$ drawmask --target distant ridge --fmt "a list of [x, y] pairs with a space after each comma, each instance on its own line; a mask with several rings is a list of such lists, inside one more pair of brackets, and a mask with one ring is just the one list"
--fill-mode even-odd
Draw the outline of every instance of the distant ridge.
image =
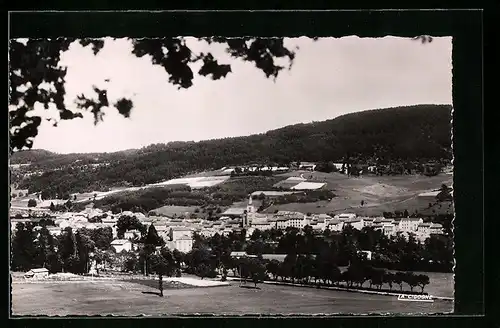
[[[32, 163], [31, 167], [44, 171], [60, 169], [44, 176], [31, 178], [24, 185], [30, 184], [34, 189], [53, 188], [59, 184], [62, 189], [85, 189], [126, 183], [136, 185], [157, 182], [191, 172], [220, 168], [225, 166], [249, 163], [289, 163], [293, 161], [340, 161], [348, 157], [355, 162], [368, 162], [380, 158], [392, 161], [446, 160], [451, 158], [451, 105], [417, 105], [364, 111], [343, 115], [327, 121], [293, 125], [255, 135], [194, 142], [174, 142], [166, 144], [155, 144], [143, 148], [112, 153], [74, 154], [63, 155], [41, 150], [26, 151], [15, 153], [11, 159], [11, 164]], [[71, 171], [64, 167], [75, 166], [76, 161], [81, 165], [105, 162], [109, 164], [92, 171], [84, 170]], [[79, 187], [67, 187], [72, 183]], [[78, 175], [79, 180], [71, 178]]]

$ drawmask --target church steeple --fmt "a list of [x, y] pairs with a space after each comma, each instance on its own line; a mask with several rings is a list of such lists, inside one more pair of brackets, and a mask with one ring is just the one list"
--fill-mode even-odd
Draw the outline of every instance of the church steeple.
[[252, 195], [250, 195], [248, 202], [247, 209], [247, 213], [253, 213], [255, 212], [254, 207], [252, 204]]
[[253, 212], [254, 214], [255, 212], [255, 210], [253, 205], [252, 204], [252, 195], [250, 195], [249, 198], [247, 207], [246, 212], [246, 220], [247, 225], [250, 221], [249, 216], [251, 217]]

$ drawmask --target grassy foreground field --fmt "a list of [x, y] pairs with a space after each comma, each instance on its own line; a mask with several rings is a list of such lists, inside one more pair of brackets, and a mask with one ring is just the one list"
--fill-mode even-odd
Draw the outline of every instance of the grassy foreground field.
[[67, 282], [40, 282], [36, 283], [16, 282], [12, 284], [12, 314], [17, 316], [36, 315], [62, 316], [67, 315], [105, 315], [112, 314], [122, 316], [177, 314], [232, 314], [236, 315], [247, 314], [324, 314], [347, 313], [359, 314], [368, 313], [435, 313], [452, 312], [453, 302], [436, 300], [432, 303], [398, 301], [395, 296], [373, 295], [300, 287], [276, 286], [262, 283], [259, 289], [242, 288], [234, 281], [230, 286], [203, 288], [169, 289], [164, 291], [165, 297], [161, 298], [151, 293], [158, 292], [155, 288], [136, 283], [121, 281], [69, 281]]

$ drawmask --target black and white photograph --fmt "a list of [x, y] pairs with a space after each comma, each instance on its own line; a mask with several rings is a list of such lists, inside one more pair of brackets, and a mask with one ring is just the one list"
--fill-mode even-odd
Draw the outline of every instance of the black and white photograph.
[[162, 38], [109, 37], [101, 38], [12, 38], [9, 42], [10, 244], [11, 312], [13, 316], [66, 316], [285, 315], [389, 314], [410, 315], [450, 313], [454, 311], [454, 206], [453, 161], [452, 36], [364, 37], [349, 35], [342, 37], [197, 37], [185, 36]]

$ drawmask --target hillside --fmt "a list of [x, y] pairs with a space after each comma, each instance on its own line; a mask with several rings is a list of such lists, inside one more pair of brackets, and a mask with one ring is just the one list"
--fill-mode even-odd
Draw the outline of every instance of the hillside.
[[[373, 110], [344, 115], [327, 121], [293, 125], [258, 135], [193, 142], [179, 142], [152, 145], [141, 149], [122, 152], [101, 154], [79, 154], [59, 155], [39, 150], [20, 152], [12, 156], [11, 163], [32, 163], [31, 168], [45, 172], [40, 175], [34, 175], [21, 181], [20, 188], [29, 188], [30, 192], [41, 191], [49, 195], [105, 189], [109, 187], [125, 185], [142, 185], [156, 182], [193, 172], [252, 162], [271, 163], [288, 163], [294, 161], [339, 161], [347, 157], [356, 162], [370, 162], [376, 159], [387, 162], [394, 161], [442, 160], [451, 158], [451, 105], [418, 105], [414, 106]], [[100, 163], [105, 165], [87, 165]]]

